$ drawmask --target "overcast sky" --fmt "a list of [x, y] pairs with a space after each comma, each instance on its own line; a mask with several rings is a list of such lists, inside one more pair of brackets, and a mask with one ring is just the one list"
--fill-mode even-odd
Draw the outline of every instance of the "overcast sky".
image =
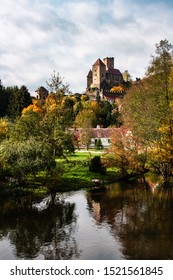
[[150, 60], [150, 56], [155, 53], [155, 44], [162, 40], [166, 39], [173, 44], [173, 6], [172, 1], [142, 0], [69, 0], [65, 1], [61, 0], [1, 0], [0, 11], [0, 78], [4, 86], [22, 85], [26, 85], [32, 95], [39, 86], [46, 86], [46, 81], [50, 78], [54, 71], [58, 72], [70, 86], [71, 91], [82, 93], [86, 87], [86, 77], [93, 63], [99, 58], [110, 57], [114, 57], [115, 61], [115, 68], [117, 68], [122, 72], [128, 70], [134, 80], [137, 77], [143, 77]]

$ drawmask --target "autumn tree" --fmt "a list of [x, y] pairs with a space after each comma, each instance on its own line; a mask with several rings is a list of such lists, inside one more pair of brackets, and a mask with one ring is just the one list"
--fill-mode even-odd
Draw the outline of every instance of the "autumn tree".
[[28, 113], [29, 112], [33, 112], [37, 114], [38, 115], [43, 116], [45, 114], [45, 110], [44, 106], [40, 100], [33, 100], [32, 103], [33, 104], [31, 104], [27, 107], [22, 110], [22, 115], [24, 115]]
[[109, 152], [113, 157], [113, 164], [118, 167], [121, 173], [122, 177], [126, 177], [130, 174], [138, 174], [144, 172], [146, 160], [146, 152], [141, 144], [139, 137], [133, 135], [132, 132], [123, 126], [119, 128], [114, 128], [112, 129], [111, 138], [111, 146]]
[[0, 142], [1, 142], [7, 138], [10, 128], [10, 123], [8, 119], [6, 118], [0, 118]]
[[123, 106], [124, 110], [125, 121], [129, 126], [134, 134], [140, 136], [142, 140], [149, 148], [151, 159], [150, 163], [160, 172], [165, 179], [169, 178], [172, 174], [173, 170], [173, 156], [171, 147], [173, 146], [173, 131], [172, 108], [173, 97], [172, 68], [173, 64], [172, 55], [172, 45], [167, 40], [163, 40], [158, 44], [156, 44], [156, 55], [153, 56], [147, 71], [146, 76], [143, 80], [135, 83], [131, 88], [125, 97]]
[[125, 86], [120, 84], [120, 85], [112, 87], [110, 91], [114, 93], [123, 93], [125, 90]]

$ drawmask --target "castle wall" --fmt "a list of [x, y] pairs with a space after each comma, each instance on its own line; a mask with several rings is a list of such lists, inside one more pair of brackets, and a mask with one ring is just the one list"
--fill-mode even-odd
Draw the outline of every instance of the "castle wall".
[[114, 69], [114, 57], [108, 57], [110, 58], [107, 57], [103, 59], [103, 61], [106, 66], [106, 70], [113, 69]]
[[90, 70], [87, 76], [87, 88], [89, 89], [92, 84], [93, 80], [92, 73], [92, 71]]
[[98, 88], [99, 90], [107, 88], [110, 88], [123, 82], [123, 77], [120, 71], [119, 70], [114, 68], [114, 57], [107, 57], [103, 59], [103, 61], [100, 59], [99, 59], [94, 63], [92, 67], [92, 71], [90, 70], [87, 77], [87, 89], [89, 89], [92, 84], [92, 87]]
[[93, 86], [99, 88], [100, 90], [102, 82], [106, 79], [106, 72], [105, 65], [93, 65], [93, 70], [92, 68], [93, 76]]

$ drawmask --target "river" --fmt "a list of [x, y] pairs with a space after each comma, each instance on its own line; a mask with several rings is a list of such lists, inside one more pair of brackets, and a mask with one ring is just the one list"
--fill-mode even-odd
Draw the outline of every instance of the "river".
[[50, 259], [72, 260], [82, 259], [89, 260], [110, 259], [114, 260], [131, 259], [173, 259], [173, 206], [171, 194], [166, 191], [157, 191], [154, 184], [146, 184], [142, 179], [136, 182], [130, 183], [116, 183], [108, 186], [104, 189], [91, 191], [85, 190], [57, 194], [53, 197], [49, 196], [37, 199], [33, 197], [7, 198], [0, 199], [0, 259], [8, 260], [11, 259]]

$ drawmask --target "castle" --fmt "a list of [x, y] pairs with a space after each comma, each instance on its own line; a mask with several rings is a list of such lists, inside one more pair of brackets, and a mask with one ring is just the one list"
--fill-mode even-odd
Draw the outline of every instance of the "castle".
[[103, 59], [103, 61], [99, 58], [92, 66], [92, 70], [90, 70], [87, 76], [87, 89], [96, 88], [100, 90], [105, 89], [109, 89], [114, 86], [116, 86], [122, 83], [123, 83], [123, 76], [121, 72], [117, 69], [114, 68], [114, 58], [112, 57], [107, 57]]

